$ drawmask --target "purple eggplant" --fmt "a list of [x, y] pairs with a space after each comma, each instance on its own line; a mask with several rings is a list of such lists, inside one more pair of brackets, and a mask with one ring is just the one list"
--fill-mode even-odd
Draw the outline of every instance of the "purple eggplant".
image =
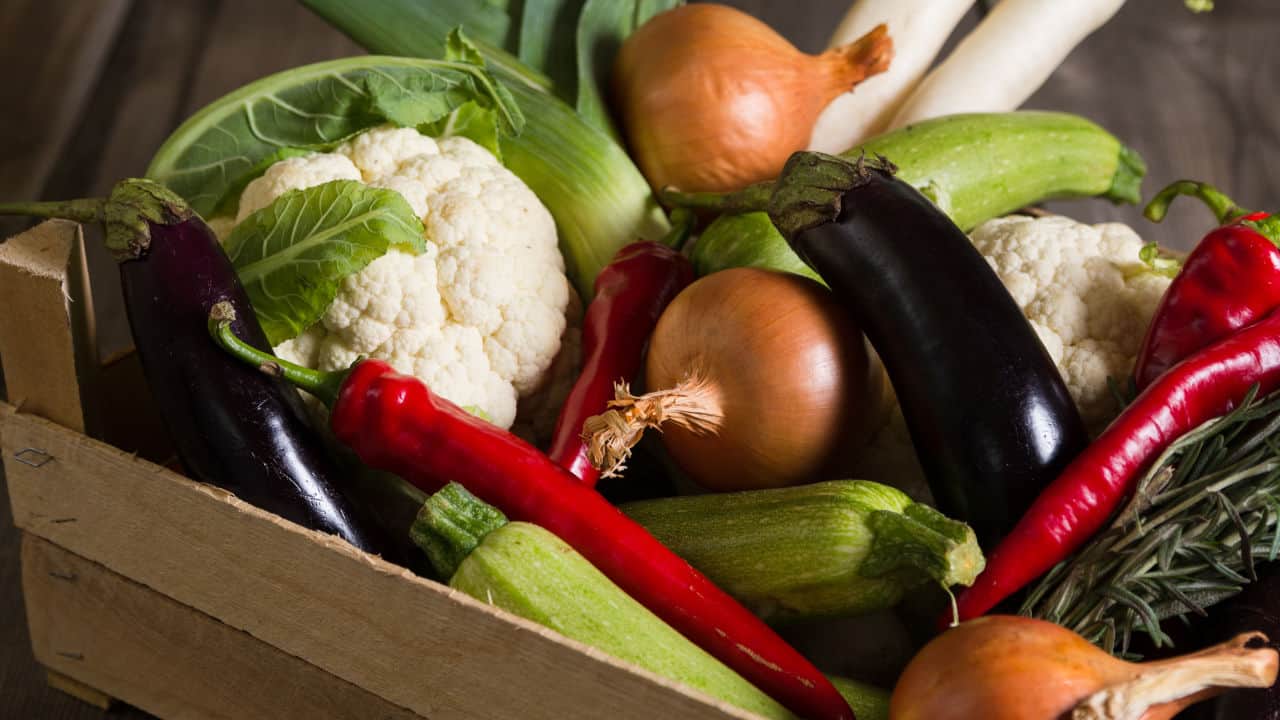
[[180, 459], [190, 478], [230, 490], [242, 500], [308, 528], [336, 535], [363, 550], [375, 552], [382, 550], [339, 487], [340, 472], [318, 433], [307, 422], [305, 408], [298, 393], [285, 382], [246, 366], [220, 350], [209, 338], [205, 326], [211, 306], [219, 300], [230, 300], [236, 311], [235, 333], [261, 350], [271, 350], [232, 265], [211, 230], [179, 196], [149, 180], [131, 179], [118, 183], [108, 198], [65, 202], [0, 204], [0, 214], [18, 214], [104, 223], [107, 246], [118, 261], [131, 332], [148, 383]]

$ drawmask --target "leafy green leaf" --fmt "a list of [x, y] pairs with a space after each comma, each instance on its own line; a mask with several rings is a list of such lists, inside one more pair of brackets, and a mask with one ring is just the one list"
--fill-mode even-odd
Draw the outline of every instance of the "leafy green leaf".
[[424, 227], [404, 198], [396, 191], [370, 187], [356, 181], [340, 180], [285, 193], [266, 207], [251, 214], [236, 226], [224, 244], [272, 346], [298, 335], [303, 330], [316, 322], [336, 297], [342, 278], [359, 271], [394, 247], [421, 253], [425, 248]]
[[159, 149], [146, 174], [185, 197], [199, 214], [210, 216], [226, 203], [235, 186], [242, 187], [264, 170], [260, 163], [285, 149], [327, 150], [360, 131], [389, 122], [410, 127], [439, 120], [468, 101], [492, 109], [500, 132], [515, 134], [523, 128], [524, 118], [510, 93], [483, 68], [467, 62], [390, 57], [364, 56], [305, 66], [264, 78], [217, 100], [186, 121]]
[[463, 62], [481, 67], [485, 67], [485, 60], [477, 48], [464, 34], [461, 27], [455, 27], [449, 34], [446, 41], [444, 58], [449, 61], [458, 62]]
[[419, 132], [425, 135], [439, 138], [459, 136], [468, 138], [490, 151], [501, 161], [502, 155], [494, 110], [483, 108], [475, 103], [466, 103], [438, 121], [417, 126]]

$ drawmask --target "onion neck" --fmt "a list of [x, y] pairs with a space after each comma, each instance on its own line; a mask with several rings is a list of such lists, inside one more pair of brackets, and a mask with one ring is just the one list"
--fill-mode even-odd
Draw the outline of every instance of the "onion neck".
[[712, 435], [720, 433], [724, 419], [723, 404], [720, 389], [702, 373], [694, 372], [671, 389], [656, 391], [640, 396], [631, 395], [628, 382], [615, 384], [615, 399], [609, 402], [610, 410], [585, 420], [582, 436], [588, 447], [588, 458], [594, 467], [600, 470], [603, 477], [614, 477], [622, 471], [634, 445], [638, 443], [647, 428], [659, 428], [668, 422], [697, 435]]
[[1074, 707], [1068, 717], [1072, 720], [1161, 720], [1172, 717], [1195, 702], [1211, 697], [1229, 688], [1252, 688], [1269, 687], [1277, 679], [1277, 651], [1268, 647], [1248, 647], [1251, 642], [1266, 642], [1266, 635], [1255, 632], [1239, 635], [1226, 642], [1189, 655], [1135, 666], [1131, 678], [1105, 688], [1086, 698]]
[[817, 56], [818, 60], [823, 63], [826, 77], [826, 84], [823, 90], [823, 107], [836, 97], [851, 90], [858, 84], [868, 78], [887, 70], [894, 55], [894, 46], [885, 24], [881, 24], [851, 43], [829, 50]]

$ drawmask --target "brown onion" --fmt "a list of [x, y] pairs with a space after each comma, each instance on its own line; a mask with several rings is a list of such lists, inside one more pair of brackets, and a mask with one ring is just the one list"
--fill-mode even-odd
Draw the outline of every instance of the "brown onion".
[[622, 385], [611, 411], [586, 421], [591, 460], [608, 475], [617, 470], [646, 427], [660, 427], [668, 453], [691, 479], [710, 490], [755, 489], [846, 477], [871, 431], [881, 423], [886, 405], [883, 369], [868, 351], [861, 332], [823, 285], [802, 276], [751, 268], [737, 268], [714, 273], [693, 283], [672, 301], [653, 330], [646, 362], [646, 383], [654, 391], [636, 398]]
[[1071, 631], [1046, 621], [1014, 616], [987, 616], [953, 627], [928, 644], [910, 662], [895, 686], [890, 705], [891, 720], [1060, 720], [1166, 720], [1192, 704], [1234, 687], [1268, 687], [1276, 681], [1277, 651], [1267, 647], [1250, 647], [1267, 639], [1260, 633], [1247, 633], [1202, 651], [1161, 661], [1131, 663], [1114, 658]]
[[764, 23], [739, 10], [724, 5], [698, 3], [683, 6], [657, 15], [623, 42], [613, 69], [613, 95], [633, 155], [655, 190], [669, 185], [688, 191], [728, 191], [777, 176], [788, 156], [806, 147], [819, 114], [834, 99], [868, 77], [886, 70], [892, 57], [892, 43], [883, 24], [853, 43], [815, 56], [802, 53]]

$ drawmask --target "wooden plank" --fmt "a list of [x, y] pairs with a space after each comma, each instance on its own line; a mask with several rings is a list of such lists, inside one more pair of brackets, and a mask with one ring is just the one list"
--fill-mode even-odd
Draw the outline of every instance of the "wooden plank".
[[48, 221], [0, 245], [0, 308], [20, 308], [20, 312], [0, 312], [0, 362], [4, 369], [8, 394], [13, 402], [34, 413], [75, 430], [84, 430], [86, 414], [80, 387], [91, 387], [97, 364], [93, 343], [92, 310], [79, 225], [65, 221]]
[[392, 704], [322, 670], [55, 545], [31, 535], [24, 535], [22, 555], [32, 641], [37, 658], [54, 672], [72, 680], [69, 688], [99, 701], [115, 697], [163, 718], [259, 718], [304, 717], [316, 720], [372, 718], [407, 720], [422, 717]]
[[[221, 490], [193, 482], [49, 422], [0, 404], [0, 435], [16, 525], [252, 635], [401, 706], [432, 718], [520, 717], [534, 719], [582, 716], [585, 709], [608, 708], [611, 718], [746, 718], [750, 715], [673, 684], [357, 550], [334, 537], [304, 529], [252, 507]], [[52, 459], [39, 468], [15, 461], [12, 453], [31, 446]]]
[[[47, 681], [50, 687], [72, 696], [85, 703], [104, 711], [110, 710], [115, 703], [115, 699], [110, 695], [62, 673], [52, 670], [46, 670]], [[72, 616], [78, 621], [85, 618]]]

